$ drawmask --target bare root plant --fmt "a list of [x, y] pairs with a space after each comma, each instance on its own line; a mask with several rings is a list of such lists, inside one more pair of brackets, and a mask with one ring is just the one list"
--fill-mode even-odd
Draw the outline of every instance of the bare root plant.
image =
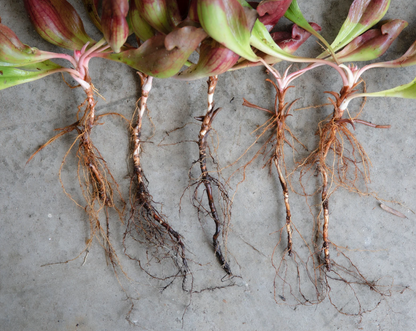
[[322, 239], [323, 243], [322, 249], [324, 254], [325, 266], [328, 271], [331, 269], [329, 249], [330, 243], [328, 235], [329, 225], [329, 197], [336, 191], [338, 187], [342, 187], [348, 190], [362, 194], [364, 193], [360, 187], [361, 183], [358, 179], [363, 179], [364, 185], [370, 181], [370, 174], [369, 170], [371, 162], [363, 147], [358, 141], [350, 130], [348, 124], [355, 129], [355, 124], [363, 124], [375, 128], [389, 128], [389, 125], [375, 125], [364, 120], [358, 119], [362, 112], [365, 102], [356, 116], [343, 119], [344, 111], [340, 109], [340, 105], [347, 96], [355, 92], [355, 88], [362, 82], [359, 82], [350, 88], [344, 87], [339, 94], [332, 92], [326, 92], [334, 96], [334, 99], [328, 98], [334, 107], [333, 115], [328, 119], [320, 123], [318, 128], [319, 140], [318, 148], [311, 153], [306, 160], [301, 163], [300, 179], [302, 179], [307, 172], [316, 169], [320, 173], [322, 181], [321, 196], [321, 200], [323, 219]]
[[281, 187], [286, 211], [286, 220], [285, 225], [287, 236], [287, 244], [286, 251], [289, 256], [292, 255], [293, 248], [292, 231], [293, 233], [292, 222], [292, 215], [289, 200], [289, 189], [287, 179], [287, 171], [285, 162], [284, 149], [285, 143], [294, 149], [292, 143], [285, 137], [286, 132], [299, 144], [306, 148], [293, 134], [286, 123], [286, 118], [291, 115], [289, 113], [292, 107], [297, 100], [295, 100], [290, 103], [285, 103], [285, 96], [290, 86], [282, 90], [270, 79], [265, 80], [272, 84], [276, 91], [274, 106], [274, 110], [272, 111], [253, 104], [244, 99], [243, 106], [254, 108], [265, 112], [270, 115], [270, 119], [262, 126], [263, 130], [259, 136], [265, 135], [268, 132], [270, 132], [269, 136], [256, 154], [244, 167], [246, 167], [259, 156], [263, 154], [266, 161], [264, 167], [268, 167], [275, 166]]
[[[275, 168], [277, 172], [281, 188], [286, 212], [285, 223], [277, 232], [279, 238], [273, 250], [271, 261], [272, 265], [275, 270], [274, 287], [274, 295], [276, 303], [283, 303], [288, 305], [295, 306], [300, 304], [307, 305], [315, 304], [322, 300], [316, 295], [320, 293], [316, 280], [311, 289], [309, 281], [311, 277], [308, 269], [307, 262], [301, 258], [303, 254], [299, 254], [297, 250], [306, 251], [306, 256], [313, 255], [313, 251], [310, 247], [300, 231], [293, 222], [289, 199], [290, 176], [286, 166], [284, 150], [286, 144], [296, 152], [295, 142], [305, 149], [307, 148], [296, 138], [287, 124], [286, 119], [291, 116], [290, 112], [297, 99], [289, 103], [285, 102], [285, 97], [288, 90], [291, 86], [282, 88], [272, 81], [268, 79], [265, 80], [271, 83], [276, 91], [273, 111], [253, 104], [244, 99], [243, 105], [252, 108], [260, 110], [271, 116], [258, 130], [261, 130], [256, 140], [267, 134], [265, 141], [261, 147], [248, 163], [243, 166], [244, 170], [249, 165], [257, 158], [262, 155], [266, 162], [264, 167]], [[284, 231], [286, 234], [286, 245], [282, 255], [280, 249], [283, 239]], [[295, 237], [298, 244], [295, 250], [294, 239]], [[292, 142], [287, 139], [286, 134], [291, 138]]]
[[[183, 286], [185, 286], [186, 277], [189, 272], [188, 262], [186, 258], [185, 251], [186, 251], [182, 236], [168, 223], [166, 216], [158, 211], [148, 189], [148, 182], [143, 171], [141, 164], [141, 151], [143, 141], [141, 135], [143, 116], [147, 108], [147, 101], [152, 84], [152, 77], [138, 72], [140, 76], [142, 85], [142, 94], [140, 100], [140, 106], [136, 107], [137, 118], [131, 129], [133, 172], [130, 194], [130, 199], [131, 211], [123, 238], [124, 252], [130, 259], [136, 261], [143, 270], [153, 278], [160, 280], [169, 281], [169, 285], [177, 277], [183, 277]], [[158, 263], [168, 258], [172, 260], [177, 271], [174, 275], [160, 276], [149, 270], [148, 267], [153, 259]], [[127, 242], [131, 241], [145, 248], [146, 252], [146, 263], [143, 263], [136, 253], [137, 249]]]
[[[40, 151], [59, 138], [75, 130], [78, 134], [76, 139], [66, 154], [59, 170], [59, 178], [65, 194], [88, 214], [90, 227], [90, 233], [83, 250], [74, 258], [61, 263], [67, 263], [76, 259], [85, 252], [84, 264], [94, 238], [96, 237], [107, 253], [107, 257], [114, 269], [119, 266], [124, 273], [114, 248], [110, 240], [110, 210], [114, 210], [117, 214], [120, 221], [123, 223], [123, 218], [125, 203], [123, 199], [118, 185], [110, 171], [103, 157], [97, 148], [93, 144], [91, 135], [93, 127], [99, 124], [98, 122], [103, 116], [110, 115], [117, 115], [119, 114], [110, 113], [97, 116], [95, 112], [96, 102], [94, 98], [95, 89], [91, 83], [89, 88], [85, 90], [87, 96], [85, 101], [78, 107], [77, 118], [76, 122], [64, 128], [56, 129], [60, 132], [43, 145], [29, 158], [28, 162]], [[76, 154], [78, 161], [78, 179], [86, 205], [84, 207], [79, 203], [66, 191], [61, 176], [62, 170], [67, 157], [78, 140], [78, 147]], [[100, 219], [101, 212], [104, 212], [106, 221], [105, 225], [101, 224]]]
[[[192, 200], [194, 205], [198, 211], [198, 217], [202, 213], [210, 216], [215, 224], [215, 231], [212, 239], [215, 255], [222, 268], [229, 276], [233, 275], [231, 268], [227, 259], [227, 250], [226, 246], [231, 216], [231, 201], [228, 195], [227, 189], [223, 183], [218, 179], [213, 177], [208, 169], [207, 160], [210, 156], [212, 160], [215, 164], [215, 160], [211, 154], [208, 142], [209, 133], [212, 129], [212, 125], [215, 118], [221, 108], [214, 109], [213, 97], [218, 80], [217, 76], [211, 76], [208, 80], [208, 108], [207, 113], [203, 116], [196, 117], [196, 119], [202, 123], [200, 129], [198, 142], [199, 150], [199, 157], [195, 164], [199, 164], [201, 173], [199, 179], [190, 185], [195, 187]], [[208, 204], [208, 208], [204, 205], [202, 197], [199, 197], [198, 193], [200, 186], [204, 187], [204, 192], [207, 198]], [[216, 197], [213, 188], [216, 188], [218, 192], [218, 197], [221, 205], [219, 209], [217, 208]], [[222, 221], [220, 215], [219, 210], [222, 211]], [[220, 238], [222, 238], [223, 248], [221, 246]]]
[[[340, 187], [361, 194], [365, 194], [370, 177], [369, 170], [371, 162], [364, 149], [350, 130], [349, 125], [355, 129], [355, 124], [363, 124], [375, 128], [389, 128], [389, 125], [375, 125], [358, 118], [362, 113], [365, 101], [357, 114], [353, 117], [343, 118], [344, 112], [339, 108], [343, 100], [349, 95], [354, 92], [360, 81], [351, 88], [343, 88], [339, 94], [332, 92], [326, 92], [334, 96], [334, 99], [329, 99], [334, 108], [332, 116], [319, 124], [318, 134], [320, 138], [318, 148], [311, 153], [309, 157], [300, 164], [300, 181], [306, 197], [308, 195], [302, 182], [308, 172], [319, 173], [322, 181], [320, 201], [321, 209], [317, 217], [313, 232], [311, 249], [308, 258], [302, 263], [304, 270], [313, 285], [315, 295], [311, 297], [304, 296], [299, 285], [295, 297], [303, 299], [302, 304], [317, 304], [328, 298], [331, 304], [342, 314], [361, 317], [364, 313], [372, 311], [382, 302], [385, 297], [390, 296], [393, 286], [393, 282], [384, 284], [382, 279], [369, 281], [346, 254], [342, 252], [341, 248], [332, 243], [337, 251], [337, 260], [332, 259], [330, 255], [329, 222], [329, 197]], [[281, 272], [279, 278], [287, 285], [286, 279]], [[361, 187], [363, 182], [365, 186], [365, 192]], [[323, 217], [323, 226], [320, 222]], [[294, 292], [292, 287], [287, 287]]]
[[[243, 105], [264, 111], [272, 116], [261, 128], [260, 136], [272, 131], [261, 148], [249, 162], [245, 165], [244, 169], [259, 156], [263, 155], [266, 160], [265, 166], [275, 166], [279, 177], [286, 209], [286, 224], [277, 231], [279, 239], [273, 251], [271, 260], [275, 270], [274, 289], [275, 303], [293, 306], [302, 305], [310, 306], [318, 304], [327, 299], [340, 313], [351, 316], [361, 316], [377, 307], [386, 297], [391, 295], [392, 283], [384, 283], [384, 279], [368, 280], [345, 254], [337, 247], [338, 261], [330, 260], [329, 253], [328, 225], [329, 221], [328, 198], [339, 185], [355, 192], [362, 193], [356, 179], [363, 178], [365, 183], [369, 180], [370, 161], [363, 148], [349, 129], [348, 123], [354, 128], [357, 123], [377, 128], [388, 128], [388, 126], [380, 126], [358, 119], [363, 109], [361, 108], [357, 116], [343, 119], [338, 107], [349, 93], [353, 93], [356, 86], [349, 90], [342, 91], [339, 95], [331, 93], [336, 98], [330, 102], [335, 108], [333, 118], [320, 124], [319, 129], [320, 141], [318, 147], [302, 165], [300, 176], [301, 181], [310, 170], [317, 168], [323, 179], [323, 190], [321, 203], [324, 215], [323, 232], [318, 231], [320, 227], [319, 218], [310, 244], [293, 222], [289, 202], [289, 192], [290, 176], [287, 172], [284, 159], [284, 148], [285, 143], [294, 148], [286, 138], [286, 132], [297, 142], [303, 146], [293, 135], [285, 121], [294, 102], [288, 104], [283, 101], [287, 90], [281, 88], [269, 80], [275, 88], [276, 92], [274, 111], [257, 106], [245, 100]], [[284, 231], [287, 238], [285, 253], [281, 256], [280, 260], [275, 258], [280, 254], [278, 249], [282, 242]], [[297, 250], [294, 250], [294, 237], [298, 243]], [[307, 197], [305, 187], [301, 184]]]

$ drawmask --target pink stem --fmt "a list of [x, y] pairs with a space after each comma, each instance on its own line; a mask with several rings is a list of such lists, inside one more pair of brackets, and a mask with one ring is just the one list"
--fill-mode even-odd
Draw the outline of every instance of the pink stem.
[[83, 59], [84, 64], [83, 64], [85, 68], [88, 68], [89, 61], [93, 58], [96, 57], [101, 57], [100, 55], [103, 53], [108, 54], [112, 53], [112, 51], [108, 52], [103, 52], [106, 50], [111, 46], [108, 45], [106, 45], [93, 52], [88, 54], [88, 56]]
[[54, 59], [58, 58], [63, 59], [69, 61], [76, 69], [77, 64], [74, 58], [71, 56], [67, 54], [50, 52], [45, 51], [41, 51], [43, 55], [46, 55], [48, 59]]
[[370, 69], [377, 68], [393, 68], [397, 67], [395, 65], [384, 62], [379, 62], [381, 63], [375, 63], [369, 64], [360, 69], [356, 76], [356, 81], [358, 81], [358, 78], [366, 71]]

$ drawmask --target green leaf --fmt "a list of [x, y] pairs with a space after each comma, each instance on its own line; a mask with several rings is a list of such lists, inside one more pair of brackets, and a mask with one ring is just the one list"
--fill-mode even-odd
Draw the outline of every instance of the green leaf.
[[236, 63], [239, 58], [237, 54], [222, 45], [210, 38], [207, 38], [201, 43], [199, 59], [197, 64], [194, 64], [185, 70], [177, 74], [174, 78], [183, 79], [197, 79], [205, 77], [218, 75], [228, 70]]
[[359, 94], [363, 96], [374, 97], [393, 97], [411, 99], [416, 99], [416, 77], [413, 81], [407, 84], [401, 85], [397, 87], [391, 89], [378, 92], [371, 93], [367, 93]]
[[29, 64], [30, 63], [42, 62], [47, 58], [45, 54], [37, 49], [29, 46], [22, 43], [17, 36], [11, 29], [4, 25], [0, 23], [0, 66], [7, 66], [16, 67]]
[[283, 60], [297, 62], [298, 59], [302, 59], [288, 53], [284, 51], [276, 44], [265, 26], [258, 20], [257, 20], [255, 24], [251, 34], [250, 41], [251, 45], [264, 53], [268, 54], [272, 56]]
[[68, 1], [64, 0], [24, 0], [25, 8], [37, 32], [47, 41], [55, 45], [72, 50], [79, 50], [88, 42], [92, 44], [96, 43], [86, 33], [81, 19], [76, 11]]
[[169, 1], [165, 0], [135, 0], [135, 3], [143, 19], [155, 29], [160, 32], [164, 34], [168, 34], [175, 28], [175, 24], [174, 15], [172, 15], [171, 9], [172, 9], [168, 2], [171, 2], [172, 0]]
[[[348, 16], [331, 46], [335, 52], [339, 50], [380, 21], [387, 11], [391, 0], [354, 0], [350, 8]], [[328, 55], [324, 53], [319, 56], [324, 57]]]
[[0, 66], [0, 90], [6, 89], [6, 88], [22, 84], [40, 79], [54, 73], [59, 72], [59, 69], [62, 67], [50, 61], [46, 61], [39, 63], [35, 64], [31, 64], [20, 68], [6, 67]]
[[380, 29], [372, 29], [359, 36], [349, 43], [341, 52], [337, 53], [337, 57], [340, 62], [348, 62], [369, 61], [377, 58], [384, 54], [401, 32], [408, 24], [406, 21], [397, 19], [388, 22], [382, 25]]
[[331, 54], [334, 52], [328, 42], [313, 28], [305, 18], [301, 11], [299, 6], [297, 2], [297, 0], [293, 0], [291, 4], [286, 12], [284, 16], [288, 19], [304, 29], [313, 35], [321, 41], [328, 49]]
[[63, 67], [49, 60], [48, 60], [46, 61], [45, 61], [38, 63], [31, 64], [20, 67], [20, 69], [30, 71], [30, 70], [39, 72], [40, 71], [47, 71], [54, 70], [62, 68]]
[[115, 61], [124, 63], [137, 70], [154, 77], [163, 78], [167, 78], [176, 74], [187, 61], [189, 57], [207, 35], [202, 29], [191, 26], [186, 26], [181, 28], [177, 28], [166, 36], [162, 35], [157, 35], [149, 39], [145, 42], [137, 49], [133, 49], [115, 54], [109, 54], [105, 55], [106, 58]]
[[106, 40], [111, 47], [114, 52], [119, 53], [121, 48], [126, 41], [129, 34], [129, 28], [128, 23], [126, 18], [128, 14], [129, 8], [129, 4], [128, 0], [103, 0], [102, 8], [101, 23], [103, 34]]
[[[270, 34], [275, 42], [283, 51], [293, 54], [311, 35], [309, 32], [299, 27], [295, 24], [293, 24], [291, 32], [275, 32]], [[254, 66], [263, 65], [259, 62], [256, 63], [248, 61], [244, 59], [240, 59], [237, 64], [233, 66], [231, 70], [235, 70]], [[258, 52], [257, 55], [270, 65], [273, 65], [283, 60], [267, 54], [262, 52]], [[312, 26], [317, 30], [320, 31], [322, 27], [312, 22]]]
[[197, 5], [198, 17], [203, 28], [210, 37], [239, 55], [251, 61], [256, 62], [260, 60], [252, 50], [250, 46], [250, 29], [256, 18], [253, 14], [257, 15], [253, 9], [245, 8], [240, 4], [238, 0], [200, 0]]
[[144, 20], [140, 14], [140, 12], [135, 3], [135, 1], [130, 2], [129, 18], [131, 23], [132, 29], [135, 34], [140, 40], [145, 41], [149, 39], [154, 36], [155, 32], [153, 28]]

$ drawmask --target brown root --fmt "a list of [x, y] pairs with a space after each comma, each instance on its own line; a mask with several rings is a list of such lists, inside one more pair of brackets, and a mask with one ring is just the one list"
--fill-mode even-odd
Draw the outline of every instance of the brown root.
[[[41, 150], [59, 138], [68, 133], [73, 131], [77, 131], [78, 135], [75, 141], [63, 159], [59, 172], [59, 178], [65, 194], [88, 214], [90, 227], [90, 234], [86, 241], [86, 245], [79, 255], [72, 259], [61, 263], [67, 263], [76, 259], [85, 252], [84, 264], [94, 238], [96, 237], [107, 253], [107, 258], [114, 269], [119, 266], [125, 275], [114, 248], [110, 240], [110, 230], [109, 213], [110, 209], [115, 210], [122, 224], [125, 204], [118, 186], [106, 163], [101, 154], [94, 145], [91, 139], [91, 133], [94, 126], [97, 125], [97, 118], [95, 115], [95, 108], [94, 89], [92, 85], [86, 92], [87, 96], [86, 100], [78, 107], [77, 118], [76, 122], [62, 129], [58, 129], [60, 132], [37, 150], [30, 158], [28, 162]], [[61, 178], [61, 173], [67, 157], [73, 147], [78, 141], [78, 147], [76, 154], [78, 161], [78, 179], [86, 205], [84, 206], [76, 201], [66, 190]], [[104, 226], [100, 221], [100, 211], [104, 211], [106, 221]]]
[[[335, 192], [338, 187], [343, 187], [351, 191], [362, 194], [361, 181], [356, 181], [361, 178], [365, 185], [370, 181], [369, 170], [371, 162], [362, 145], [358, 142], [353, 133], [349, 130], [349, 125], [355, 129], [355, 123], [368, 125], [377, 128], [384, 128], [387, 126], [376, 126], [356, 118], [361, 114], [362, 109], [359, 111], [357, 116], [353, 118], [343, 118], [343, 111], [339, 110], [342, 102], [349, 94], [353, 93], [355, 86], [350, 89], [344, 87], [339, 95], [333, 92], [329, 92], [335, 99], [329, 99], [334, 107], [333, 115], [330, 119], [320, 123], [318, 128], [318, 132], [320, 139], [318, 147], [305, 161], [300, 164], [300, 182], [307, 172], [317, 170], [320, 174], [322, 179], [321, 202], [323, 219], [322, 242], [325, 264], [328, 271], [331, 270], [329, 249], [330, 243], [328, 231], [329, 231], [329, 198], [331, 194]], [[367, 191], [366, 185], [364, 190]]]
[[272, 80], [265, 79], [274, 86], [276, 93], [274, 107], [273, 111], [260, 107], [251, 103], [244, 99], [244, 106], [261, 110], [271, 115], [271, 118], [263, 125], [264, 129], [260, 135], [264, 135], [267, 131], [272, 130], [270, 136], [252, 159], [243, 167], [244, 169], [260, 155], [264, 155], [267, 160], [265, 166], [274, 164], [278, 174], [279, 182], [280, 182], [285, 205], [286, 213], [287, 251], [288, 255], [292, 254], [293, 247], [292, 232], [292, 217], [289, 200], [289, 192], [286, 173], [286, 169], [284, 155], [284, 147], [285, 143], [294, 148], [285, 137], [286, 131], [293, 139], [304, 147], [294, 136], [286, 124], [286, 120], [292, 107], [297, 100], [292, 101], [290, 104], [284, 102], [285, 96], [289, 87], [282, 92]]
[[[228, 196], [227, 191], [223, 184], [209, 174], [207, 166], [207, 148], [208, 144], [207, 139], [209, 133], [212, 128], [212, 123], [220, 108], [214, 109], [211, 104], [210, 109], [205, 116], [196, 117], [196, 119], [202, 122], [202, 123], [199, 135], [199, 157], [197, 161], [199, 163], [201, 172], [201, 179], [190, 186], [196, 185], [194, 192], [193, 199], [194, 206], [198, 209], [198, 213], [205, 212], [212, 218], [215, 224], [215, 232], [212, 238], [215, 254], [224, 271], [229, 275], [233, 275], [225, 254], [224, 256], [219, 239], [223, 227], [228, 228], [220, 219], [217, 210], [213, 193], [213, 186], [217, 188], [223, 201], [226, 206], [226, 211], [224, 219], [226, 219], [230, 212], [231, 202]], [[204, 185], [209, 207], [209, 210], [203, 206], [202, 201], [198, 199], [198, 188], [202, 185]], [[226, 242], [226, 237], [223, 236], [223, 242]]]
[[[95, 102], [93, 94], [93, 86], [87, 92], [87, 96], [86, 105], [83, 116], [78, 119], [79, 125], [77, 129], [79, 136], [79, 147], [77, 153], [78, 161], [78, 175], [84, 198], [87, 203], [85, 209], [90, 218], [91, 233], [90, 240], [97, 231], [104, 239], [108, 258], [113, 266], [119, 265], [117, 255], [110, 241], [109, 212], [109, 208], [114, 209], [117, 213], [121, 222], [123, 222], [123, 218], [125, 203], [121, 196], [121, 193], [117, 184], [100, 152], [93, 144], [91, 138], [91, 133], [92, 129], [97, 123], [95, 113]], [[105, 210], [106, 218], [106, 227], [105, 234], [99, 220], [99, 214], [101, 210]], [[115, 201], [117, 197], [120, 201]]]
[[361, 273], [357, 267], [346, 254], [337, 249], [337, 261], [331, 260], [331, 270], [322, 270], [322, 290], [321, 297], [326, 296], [332, 305], [339, 313], [349, 316], [356, 316], [360, 318], [366, 313], [370, 312], [377, 308], [386, 298], [391, 296], [394, 285], [393, 279], [388, 278], [382, 279], [369, 280]]
[[[303, 178], [311, 178], [306, 173], [320, 174], [321, 180], [320, 204], [321, 208], [316, 220], [312, 238], [312, 249], [307, 260], [298, 263], [306, 272], [315, 292], [314, 300], [304, 296], [298, 287], [296, 299], [302, 304], [317, 304], [327, 298], [338, 312], [346, 315], [362, 317], [362, 315], [375, 309], [386, 297], [390, 296], [393, 285], [392, 282], [384, 284], [382, 279], [371, 281], [367, 279], [353, 263], [349, 257], [330, 241], [329, 230], [329, 197], [340, 187], [361, 194], [365, 194], [370, 177], [369, 171], [371, 162], [363, 147], [356, 139], [350, 128], [355, 129], [355, 124], [363, 124], [375, 128], [386, 128], [390, 127], [375, 125], [356, 118], [362, 113], [362, 107], [355, 117], [343, 118], [343, 112], [339, 107], [342, 102], [349, 94], [354, 92], [355, 85], [352, 89], [344, 89], [338, 94], [331, 92], [335, 99], [329, 99], [334, 107], [333, 115], [319, 124], [318, 133], [320, 138], [318, 148], [310, 154], [308, 158], [299, 165], [300, 171], [300, 181], [306, 198], [315, 194], [307, 194], [302, 182]], [[337, 260], [331, 259], [330, 247], [335, 247], [337, 254]], [[285, 281], [282, 272], [283, 268], [279, 268], [279, 280]]]
[[[310, 251], [308, 244], [304, 240], [298, 230], [295, 228], [294, 235], [298, 234], [304, 242], [301, 253], [293, 251], [290, 259], [284, 254], [278, 263], [273, 263], [276, 273], [274, 281], [274, 298], [277, 304], [295, 307], [299, 305], [310, 306], [319, 304], [327, 299], [338, 312], [344, 315], [357, 317], [361, 319], [363, 315], [372, 311], [376, 308], [387, 298], [391, 296], [392, 292], [406, 289], [406, 287], [395, 286], [393, 280], [389, 278], [370, 280], [364, 276], [348, 256], [336, 246], [337, 260], [330, 259], [329, 263], [331, 267], [328, 271], [326, 257], [321, 255], [323, 248], [316, 252]], [[311, 252], [306, 260], [301, 258], [307, 251]], [[276, 253], [278, 245], [276, 245], [272, 258], [272, 263]], [[280, 232], [280, 242], [284, 228]]]
[[[199, 133], [198, 145], [199, 149], [199, 157], [193, 164], [199, 164], [201, 173], [200, 177], [193, 183], [187, 187], [195, 186], [194, 192], [192, 198], [192, 202], [198, 212], [198, 218], [201, 222], [200, 214], [202, 213], [210, 216], [215, 224], [215, 231], [212, 237], [212, 241], [215, 255], [222, 268], [228, 276], [233, 276], [227, 257], [227, 249], [226, 247], [231, 214], [231, 201], [228, 195], [226, 187], [217, 179], [211, 176], [208, 170], [207, 161], [208, 155], [211, 156], [213, 162], [216, 163], [210, 152], [208, 141], [209, 134], [212, 129], [212, 124], [216, 116], [221, 108], [214, 109], [214, 94], [218, 80], [218, 76], [210, 76], [207, 82], [208, 85], [207, 100], [208, 105], [206, 114], [194, 118], [202, 123]], [[220, 209], [223, 214], [223, 221], [221, 221], [217, 208], [214, 187], [216, 187], [219, 195], [221, 204]], [[204, 192], [207, 198], [208, 204], [207, 208], [203, 203], [203, 197], [199, 198], [198, 192], [201, 185], [204, 187]], [[224, 252], [221, 246], [220, 237], [222, 237]]]
[[[123, 238], [124, 252], [130, 259], [136, 261], [143, 270], [153, 278], [161, 280], [168, 280], [174, 277], [180, 276], [185, 278], [189, 270], [188, 263], [185, 253], [185, 247], [182, 236], [170, 226], [166, 219], [165, 215], [161, 214], [156, 208], [152, 197], [149, 193], [147, 187], [148, 183], [142, 171], [137, 171], [136, 168], [132, 183], [130, 194], [131, 213], [126, 225], [126, 229]], [[172, 260], [178, 271], [174, 276], [159, 276], [148, 270], [144, 265], [149, 265], [153, 259], [158, 263], [167, 258]], [[132, 241], [141, 245], [146, 248], [146, 264], [143, 264], [137, 254], [132, 252], [137, 250], [130, 247], [127, 241]]]
[[[147, 99], [151, 88], [152, 78], [143, 74], [139, 74], [142, 82], [142, 96], [140, 100], [140, 107], [136, 107], [137, 118], [135, 124], [131, 129], [133, 170], [132, 183], [130, 191], [130, 199], [131, 211], [130, 215], [123, 238], [124, 252], [131, 259], [137, 262], [142, 269], [149, 275], [154, 278], [161, 280], [169, 280], [174, 279], [178, 276], [183, 277], [184, 287], [186, 276], [189, 272], [188, 262], [185, 255], [185, 247], [182, 236], [169, 224], [165, 216], [159, 212], [155, 206], [153, 199], [148, 190], [148, 183], [141, 166], [141, 129], [143, 116], [147, 106]], [[151, 260], [155, 259], [158, 263], [167, 258], [172, 259], [177, 270], [176, 274], [172, 276], [162, 276], [156, 275], [151, 271], [141, 262], [142, 258], [135, 253], [136, 249], [129, 249], [128, 240], [142, 244], [146, 249], [146, 265], [150, 265]]]
[[[292, 249], [291, 255], [287, 254], [288, 248], [282, 255], [278, 254], [283, 232], [285, 227], [282, 227], [279, 231], [279, 239], [273, 251], [271, 259], [272, 265], [275, 269], [274, 288], [274, 298], [276, 303], [287, 305], [294, 307], [301, 305], [309, 306], [317, 304], [323, 301], [324, 297], [321, 296], [322, 288], [320, 288], [319, 275], [316, 274], [316, 270], [308, 265], [308, 260], [304, 261], [301, 256], [306, 252], [306, 256], [311, 256], [311, 252], [307, 243], [295, 226], [294, 227], [293, 237], [299, 237], [298, 240], [304, 243], [300, 248], [300, 253]], [[280, 260], [277, 258], [275, 263], [275, 257], [280, 256]]]

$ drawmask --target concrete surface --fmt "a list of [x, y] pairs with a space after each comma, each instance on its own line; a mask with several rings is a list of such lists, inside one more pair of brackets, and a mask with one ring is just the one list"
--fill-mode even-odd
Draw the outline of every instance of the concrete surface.
[[[123, 227], [114, 216], [111, 221], [113, 239], [123, 267], [134, 281], [129, 282], [119, 273], [120, 282], [135, 301], [129, 322], [125, 319], [131, 305], [107, 262], [104, 252], [96, 239], [84, 266], [82, 256], [71, 263], [40, 267], [45, 264], [72, 259], [80, 253], [89, 234], [87, 216], [64, 193], [58, 178], [59, 166], [76, 135], [70, 134], [53, 143], [26, 165], [27, 159], [38, 147], [54, 135], [54, 130], [74, 122], [77, 106], [84, 100], [83, 91], [69, 89], [58, 74], [39, 81], [1, 91], [0, 132], [1, 159], [0, 184], [0, 331], [77, 330], [319, 330], [415, 330], [416, 302], [414, 292], [416, 285], [415, 225], [416, 217], [408, 208], [416, 210], [415, 102], [397, 99], [368, 99], [362, 118], [375, 123], [392, 125], [390, 130], [378, 130], [358, 125], [355, 134], [372, 160], [370, 192], [376, 192], [380, 198], [398, 201], [404, 205], [385, 203], [406, 214], [406, 220], [382, 211], [375, 197], [363, 197], [340, 188], [331, 198], [330, 238], [357, 266], [368, 280], [394, 281], [393, 295], [384, 298], [378, 307], [361, 318], [345, 316], [335, 310], [327, 298], [317, 306], [291, 306], [275, 303], [273, 295], [275, 271], [270, 261], [278, 236], [277, 232], [284, 223], [284, 205], [274, 169], [269, 176], [260, 158], [247, 168], [246, 179], [239, 187], [234, 199], [231, 230], [228, 239], [229, 256], [234, 272], [243, 278], [234, 278], [235, 286], [190, 295], [182, 292], [180, 279], [162, 292], [161, 287], [167, 283], [153, 280], [123, 255], [121, 243]], [[189, 142], [168, 146], [157, 146], [168, 132], [189, 122], [195, 122], [192, 117], [205, 113], [206, 80], [183, 82], [168, 79], [155, 81], [148, 106], [156, 129], [142, 156], [144, 169], [150, 183], [150, 190], [156, 201], [163, 202], [163, 212], [185, 238], [194, 278], [194, 291], [229, 284], [214, 258], [209, 237], [214, 229], [208, 217], [199, 222], [188, 191], [184, 196], [179, 214], [180, 197], [189, 183], [188, 172], [198, 153], [197, 144]], [[215, 96], [216, 104], [224, 108], [213, 124], [220, 140], [217, 159], [222, 167], [231, 164], [253, 143], [256, 135], [250, 133], [266, 120], [265, 114], [242, 106], [242, 97], [266, 107], [272, 107], [274, 95], [263, 69], [256, 68], [221, 75]], [[90, 64], [93, 82], [105, 99], [98, 102], [99, 113], [118, 112], [130, 119], [140, 88], [133, 71], [121, 65], [94, 59]], [[95, 141], [127, 198], [129, 182], [128, 138], [125, 123], [119, 119], [107, 117], [104, 125], [95, 128]], [[297, 108], [326, 103], [325, 90], [339, 91], [341, 83], [336, 73], [327, 67], [301, 77], [288, 95], [288, 100], [299, 98]], [[299, 1], [308, 19], [322, 25], [324, 37], [332, 41], [347, 14], [351, 1]], [[25, 14], [22, 1], [2, 0], [0, 6], [1, 22], [13, 29], [24, 42], [44, 50], [57, 50], [37, 36]], [[402, 18], [410, 24], [383, 59], [392, 59], [402, 55], [416, 38], [416, 2], [408, 0], [393, 2], [385, 18]], [[312, 151], [316, 146], [315, 126], [331, 112], [330, 106], [296, 112], [287, 120], [295, 133]], [[416, 67], [398, 70], [375, 70], [365, 75], [368, 91], [375, 91], [410, 82], [416, 76]], [[309, 208], [304, 197], [291, 194], [294, 224], [309, 241], [318, 199], [308, 198]], [[66, 189], [80, 203], [82, 198], [76, 178], [76, 158], [70, 153], [63, 168], [63, 181]], [[336, 281], [331, 287], [333, 300], [344, 310], [355, 302], [342, 283]], [[197, 139], [198, 125], [191, 124], [171, 134], [163, 142], [168, 143]], [[379, 301], [375, 292], [358, 290], [364, 308], [371, 308]], [[239, 163], [224, 170], [223, 175], [226, 179], [254, 153], [253, 149]], [[318, 54], [319, 46], [311, 38], [300, 52]], [[166, 259], [154, 269], [168, 275], [175, 271]], [[231, 195], [241, 178], [240, 173], [230, 180]], [[277, 248], [273, 262], [278, 263], [284, 248], [284, 243]], [[71, 1], [86, 21], [81, 1]], [[87, 31], [95, 38], [100, 38], [91, 24], [85, 23]], [[310, 176], [308, 188], [317, 187], [319, 177]], [[342, 258], [332, 246], [332, 257], [341, 264]], [[151, 136], [150, 122], [145, 120], [145, 136]], [[297, 235], [295, 245], [300, 251], [305, 248]], [[308, 154], [299, 149], [296, 160], [300, 160]], [[296, 275], [289, 269], [287, 278], [296, 281]], [[292, 166], [290, 149], [287, 150], [288, 167]], [[191, 175], [198, 177], [196, 166]], [[279, 286], [276, 295], [284, 295]], [[400, 293], [406, 285], [411, 288]], [[286, 64], [277, 67], [284, 70]]]

